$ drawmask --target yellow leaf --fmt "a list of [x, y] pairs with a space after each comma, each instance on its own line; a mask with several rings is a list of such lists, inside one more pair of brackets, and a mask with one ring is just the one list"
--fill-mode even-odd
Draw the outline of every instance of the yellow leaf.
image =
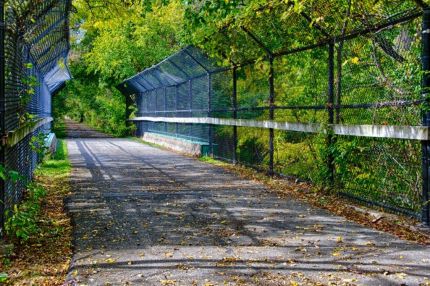
[[360, 63], [359, 62], [359, 58], [357, 57], [355, 57], [351, 59], [351, 63], [356, 64]]
[[405, 279], [407, 275], [408, 274], [402, 273], [396, 273], [396, 276], [401, 279]]
[[170, 285], [176, 285], [176, 280], [160, 280], [161, 285], [167, 286]]
[[375, 246], [375, 243], [371, 241], [369, 241], [364, 244], [367, 246]]
[[116, 259], [113, 258], [109, 258], [104, 261], [107, 263], [111, 263], [109, 264], [114, 263], [116, 262]]

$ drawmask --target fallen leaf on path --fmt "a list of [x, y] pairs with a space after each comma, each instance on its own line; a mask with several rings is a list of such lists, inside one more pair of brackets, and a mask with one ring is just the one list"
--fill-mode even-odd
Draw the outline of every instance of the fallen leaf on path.
[[396, 273], [396, 276], [401, 279], [405, 279], [407, 276], [407, 274], [403, 273]]
[[105, 262], [111, 264], [116, 262], [116, 259], [112, 258], [109, 258], [105, 260]]
[[165, 286], [172, 285], [176, 285], [176, 280], [160, 280], [161, 285]]

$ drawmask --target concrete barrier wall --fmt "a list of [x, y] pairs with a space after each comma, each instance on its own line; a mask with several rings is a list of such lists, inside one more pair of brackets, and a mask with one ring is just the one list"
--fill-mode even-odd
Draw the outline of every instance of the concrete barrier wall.
[[186, 140], [179, 138], [171, 137], [155, 133], [145, 132], [141, 138], [146, 142], [159, 145], [172, 150], [176, 151], [193, 156], [199, 157], [202, 156], [202, 144], [196, 143]]

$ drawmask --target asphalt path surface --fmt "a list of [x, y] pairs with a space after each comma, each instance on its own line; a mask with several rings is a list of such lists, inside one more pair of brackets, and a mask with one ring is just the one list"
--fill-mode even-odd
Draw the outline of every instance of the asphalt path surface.
[[71, 182], [73, 191], [66, 203], [74, 224], [74, 255], [68, 279], [70, 285], [321, 285], [428, 285], [430, 281], [430, 248], [400, 240], [391, 235], [363, 227], [347, 220], [293, 199], [280, 198], [257, 182], [243, 179], [219, 167], [168, 151], [155, 148], [130, 139], [115, 139], [76, 123], [68, 122], [69, 134], [67, 141], [72, 168]]

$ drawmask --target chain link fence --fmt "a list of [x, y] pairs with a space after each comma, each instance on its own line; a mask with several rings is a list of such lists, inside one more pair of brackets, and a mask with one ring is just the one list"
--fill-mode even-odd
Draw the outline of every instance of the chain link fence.
[[69, 42], [68, 17], [72, 2], [67, 0], [27, 1], [8, 0], [0, 2], [1, 12], [0, 41], [0, 55], [1, 59], [0, 72], [0, 132], [1, 136], [0, 163], [7, 172], [16, 170], [24, 179], [14, 183], [10, 180], [0, 180], [0, 234], [3, 234], [3, 228], [6, 217], [12, 212], [14, 205], [18, 204], [24, 197], [26, 184], [32, 177], [34, 171], [40, 159], [32, 146], [32, 138], [37, 137], [40, 133], [49, 134], [51, 127], [51, 100], [53, 95], [60, 90], [66, 80], [70, 79], [70, 74], [65, 63], [69, 49]]
[[[249, 23], [264, 19], [265, 25], [254, 25], [253, 30], [246, 27], [225, 28], [215, 37], [220, 48], [231, 47], [236, 53], [230, 57], [233, 66], [226, 68], [217, 66], [215, 62], [194, 47], [187, 47], [158, 64], [123, 82], [117, 88], [126, 96], [135, 98], [137, 111], [133, 120], [137, 127], [137, 137], [149, 132], [182, 139], [208, 146], [209, 155], [232, 162], [251, 166], [269, 173], [291, 176], [333, 189], [342, 194], [366, 203], [421, 218], [424, 222], [429, 223], [428, 159], [423, 151], [428, 147], [428, 131], [426, 122], [422, 123], [423, 106], [427, 106], [427, 97], [421, 86], [423, 72], [421, 55], [428, 40], [422, 32], [428, 10], [416, 1], [385, 3], [382, 11], [372, 11], [361, 18], [351, 15], [351, 23], [345, 23], [339, 32], [309, 20], [317, 17], [321, 7], [325, 2], [315, 1], [312, 7], [284, 21], [272, 15], [282, 15], [286, 5], [268, 8], [269, 20], [263, 9]], [[299, 23], [310, 30], [298, 29]], [[290, 27], [285, 21], [291, 21]]]

